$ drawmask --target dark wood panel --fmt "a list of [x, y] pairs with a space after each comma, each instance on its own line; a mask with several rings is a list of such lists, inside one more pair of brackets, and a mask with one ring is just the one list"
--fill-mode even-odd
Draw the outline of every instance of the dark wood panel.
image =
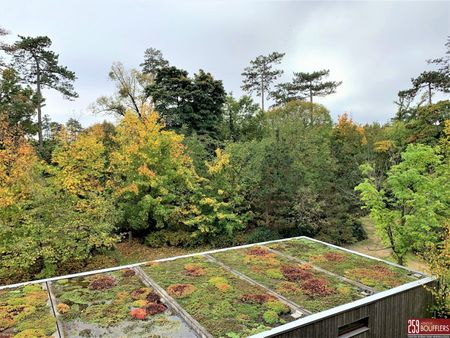
[[407, 321], [409, 318], [426, 317], [428, 308], [432, 301], [432, 296], [422, 285], [418, 287], [387, 297], [366, 305], [326, 318], [314, 323], [304, 325], [291, 331], [280, 334], [274, 337], [287, 338], [337, 338], [339, 327], [359, 320], [369, 316], [369, 331], [356, 336], [358, 338], [398, 338], [407, 337]]

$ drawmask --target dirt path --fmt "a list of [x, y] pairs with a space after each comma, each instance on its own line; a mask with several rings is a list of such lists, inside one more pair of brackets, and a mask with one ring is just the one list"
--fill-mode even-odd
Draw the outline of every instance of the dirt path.
[[[372, 256], [390, 261], [395, 262], [392, 254], [392, 250], [386, 247], [382, 242], [379, 236], [377, 235], [374, 223], [367, 217], [362, 219], [363, 225], [368, 235], [368, 239], [359, 242], [346, 247], [352, 250], [366, 254]], [[425, 263], [418, 258], [418, 257], [411, 253], [407, 257], [407, 267], [418, 271], [427, 272], [427, 268]]]

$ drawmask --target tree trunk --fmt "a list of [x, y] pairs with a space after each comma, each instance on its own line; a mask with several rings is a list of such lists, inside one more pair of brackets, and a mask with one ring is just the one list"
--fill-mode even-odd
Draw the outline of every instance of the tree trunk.
[[261, 80], [261, 106], [263, 112], [264, 110], [264, 79], [262, 75]]
[[42, 105], [41, 84], [41, 77], [40, 70], [38, 62], [37, 61], [37, 66], [36, 85], [37, 89], [36, 90], [39, 102], [37, 107], [38, 123], [38, 134], [39, 150], [42, 154], [43, 148], [43, 137], [42, 116], [42, 110], [41, 112]]
[[313, 95], [311, 87], [310, 89], [309, 97], [310, 99], [310, 114], [311, 120], [310, 122], [312, 126], [313, 123]]
[[235, 141], [234, 128], [234, 123], [232, 113], [233, 115], [232, 109], [229, 105], [229, 123], [230, 135], [230, 139], [233, 141]]
[[431, 83], [428, 83], [428, 89], [429, 105], [433, 104], [432, 103], [432, 94], [431, 87]]

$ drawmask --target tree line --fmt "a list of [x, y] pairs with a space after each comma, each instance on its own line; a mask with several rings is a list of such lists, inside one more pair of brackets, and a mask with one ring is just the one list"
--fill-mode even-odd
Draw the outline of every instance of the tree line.
[[[70, 100], [78, 97], [74, 88], [75, 73], [61, 65], [48, 37], [20, 37], [14, 44], [1, 44], [0, 109], [0, 250], [2, 254], [0, 278], [3, 283], [70, 272], [82, 267], [97, 253], [113, 249], [116, 242], [133, 236], [150, 246], [226, 246], [300, 235], [316, 237], [341, 245], [366, 238], [360, 219], [369, 213], [400, 264], [404, 264], [407, 252], [429, 253], [428, 262], [439, 260], [441, 267], [448, 248], [448, 146], [450, 101], [432, 101], [436, 92], [447, 95], [450, 87], [449, 54], [429, 61], [437, 70], [422, 73], [411, 81], [411, 88], [398, 92], [397, 111], [389, 123], [356, 124], [345, 112], [334, 122], [326, 108], [314, 99], [338, 91], [341, 81], [328, 81], [329, 71], [295, 72], [291, 82], [276, 83], [283, 71], [280, 67], [284, 53], [276, 52], [256, 57], [242, 73], [244, 96], [238, 97], [226, 92], [222, 82], [203, 69], [192, 75], [172, 64], [155, 48], [148, 48], [138, 69], [127, 69], [120, 63], [113, 63], [109, 76], [116, 86], [115, 92], [99, 98], [90, 108], [96, 114], [114, 114], [118, 123], [103, 122], [84, 128], [73, 118], [63, 125], [52, 121], [42, 112], [45, 105], [42, 88], [54, 89]], [[266, 110], [266, 99], [271, 97], [273, 105]], [[261, 97], [260, 106], [249, 94]]]

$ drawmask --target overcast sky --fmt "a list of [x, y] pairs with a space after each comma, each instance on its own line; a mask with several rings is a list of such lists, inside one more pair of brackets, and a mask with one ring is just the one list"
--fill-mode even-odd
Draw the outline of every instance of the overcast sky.
[[331, 70], [331, 79], [344, 81], [337, 93], [326, 98], [317, 98], [318, 102], [326, 105], [334, 117], [346, 111], [358, 122], [388, 121], [395, 112], [394, 100], [399, 89], [408, 89], [411, 78], [427, 68], [426, 59], [442, 56], [445, 51], [444, 44], [450, 32], [450, 1], [374, 1], [370, 2], [240, 1], [212, 1], [76, 0], [0, 0], [0, 25], [15, 35], [47, 35], [53, 40], [53, 50], [60, 54], [60, 62], [75, 72], [78, 78], [75, 85], [80, 97], [73, 102], [64, 100], [56, 93], [47, 93], [47, 106], [43, 109], [54, 121], [65, 122], [70, 117], [78, 119], [84, 126], [106, 118], [102, 116], [92, 116], [87, 107], [99, 96], [112, 93], [114, 86], [106, 77], [112, 62], [121, 61], [128, 67], [137, 67], [142, 62], [144, 50], [149, 47], [160, 49], [171, 64], [187, 70], [191, 74], [201, 68], [212, 73], [214, 77], [223, 81], [226, 91], [241, 95], [241, 72], [251, 59], [259, 55], [277, 51], [287, 53], [281, 66], [285, 71], [282, 80], [290, 80], [293, 71], [311, 71], [326, 68]]

